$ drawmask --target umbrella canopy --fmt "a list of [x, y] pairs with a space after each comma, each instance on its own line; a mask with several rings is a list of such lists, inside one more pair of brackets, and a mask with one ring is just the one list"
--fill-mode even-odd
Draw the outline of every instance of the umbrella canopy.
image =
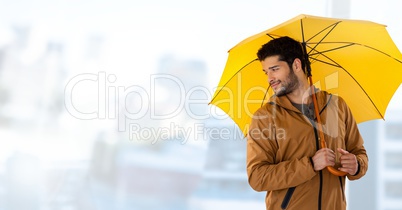
[[210, 104], [217, 106], [228, 114], [245, 134], [248, 132], [248, 126], [255, 111], [259, 108], [274, 94], [268, 83], [266, 75], [263, 73], [261, 64], [256, 55], [259, 48], [272, 39], [284, 36], [288, 36], [305, 44], [311, 66], [315, 86], [321, 89], [342, 97], [349, 106], [355, 118], [358, 123], [375, 119], [383, 119], [389, 102], [402, 81], [402, 55], [390, 37], [384, 25], [368, 21], [337, 19], [304, 15], [300, 15], [277, 26], [245, 39], [230, 50], [227, 62], [217, 89]]

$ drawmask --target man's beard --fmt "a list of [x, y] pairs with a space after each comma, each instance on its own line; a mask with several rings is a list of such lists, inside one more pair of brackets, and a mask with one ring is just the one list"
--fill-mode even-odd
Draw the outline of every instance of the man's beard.
[[290, 68], [290, 71], [288, 77], [287, 77], [285, 82], [281, 82], [281, 86], [282, 85], [279, 89], [275, 91], [275, 95], [279, 97], [279, 96], [283, 96], [288, 94], [292, 92], [299, 86], [299, 82], [298, 79], [293, 70], [293, 68]]

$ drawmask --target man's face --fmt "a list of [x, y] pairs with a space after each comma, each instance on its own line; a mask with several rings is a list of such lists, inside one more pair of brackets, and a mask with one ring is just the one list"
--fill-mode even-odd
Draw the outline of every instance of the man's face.
[[281, 96], [286, 95], [292, 92], [299, 86], [299, 82], [296, 75], [293, 71], [285, 61], [279, 61], [279, 56], [272, 56], [268, 57], [261, 62], [263, 70], [268, 77], [268, 81], [277, 96]]

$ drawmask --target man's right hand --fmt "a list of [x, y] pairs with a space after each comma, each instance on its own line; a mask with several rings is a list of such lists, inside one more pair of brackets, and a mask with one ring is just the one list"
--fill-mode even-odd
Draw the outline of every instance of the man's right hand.
[[315, 172], [316, 171], [319, 171], [327, 167], [328, 166], [334, 166], [335, 164], [335, 156], [336, 158], [334, 151], [328, 148], [320, 148], [322, 149], [318, 150], [312, 158]]

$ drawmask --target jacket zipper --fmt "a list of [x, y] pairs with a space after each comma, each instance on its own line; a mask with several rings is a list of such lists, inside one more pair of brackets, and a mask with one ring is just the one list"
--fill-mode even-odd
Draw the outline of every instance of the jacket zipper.
[[[322, 199], [323, 183], [323, 175], [322, 171], [323, 170], [319, 171], [320, 181], [319, 191], [318, 200], [318, 210], [321, 210], [322, 203]], [[320, 148], [319, 143], [319, 139], [316, 126], [314, 120], [309, 119], [313, 127], [316, 140], [316, 150], [317, 152]], [[327, 102], [324, 106], [319, 113], [321, 115], [322, 111], [323, 112], [330, 102], [332, 98], [332, 95], [330, 95], [330, 97]], [[342, 191], [343, 193], [343, 190]]]
[[[323, 170], [319, 171], [320, 181], [319, 191], [318, 200], [318, 210], [321, 210], [322, 202], [322, 195], [323, 179], [323, 175], [322, 171]], [[319, 146], [319, 142], [317, 130], [315, 124], [315, 122], [313, 120], [309, 119], [311, 124], [313, 125], [314, 132], [316, 140], [316, 150], [318, 151], [320, 149]]]
[[[323, 170], [319, 171], [320, 181], [319, 191], [318, 200], [318, 210], [321, 210], [322, 202], [323, 181], [323, 175], [322, 171]], [[293, 193], [294, 189], [290, 188], [286, 194], [281, 206], [282, 209], [286, 209], [289, 203], [291, 197]], [[316, 141], [316, 150], [317, 152], [320, 148], [319, 139], [316, 126], [315, 123], [316, 122], [308, 117], [306, 118], [309, 120], [313, 127]], [[330, 96], [327, 102], [324, 106], [320, 111], [319, 113], [321, 116], [321, 114], [326, 108], [330, 102], [332, 98], [332, 97], [331, 93], [329, 96]], [[342, 181], [341, 183], [341, 188], [342, 186]], [[342, 189], [342, 194], [343, 192], [343, 187]], [[289, 197], [288, 199], [286, 198]]]
[[319, 191], [318, 206], [318, 210], [321, 210], [322, 202], [322, 191], [323, 181], [323, 177], [322, 170], [319, 172], [320, 176], [320, 186]]
[[342, 177], [339, 177], [340, 184], [342, 195], [343, 201], [345, 201], [345, 194], [343, 188], [343, 186]]
[[287, 208], [290, 202], [290, 200], [294, 192], [295, 188], [296, 187], [293, 187], [289, 188], [287, 192], [281, 205], [281, 209], [284, 210]]

